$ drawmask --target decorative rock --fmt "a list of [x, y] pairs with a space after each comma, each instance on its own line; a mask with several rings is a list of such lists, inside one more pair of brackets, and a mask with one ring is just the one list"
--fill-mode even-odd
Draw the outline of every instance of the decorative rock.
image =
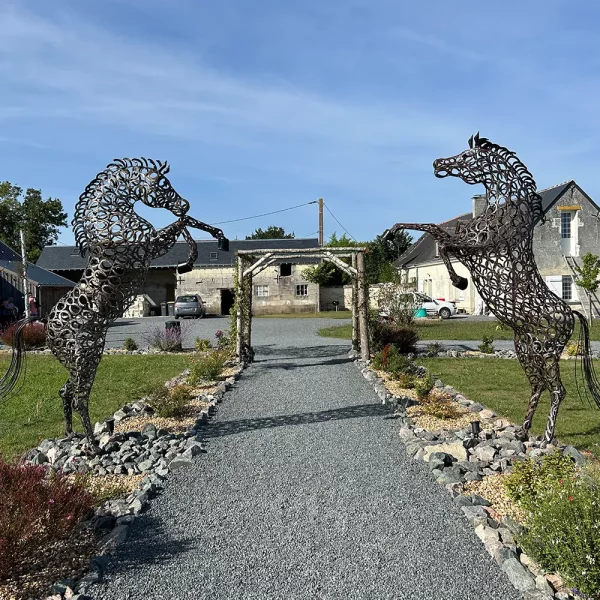
[[185, 457], [177, 457], [172, 460], [169, 464], [169, 469], [173, 471], [193, 465], [191, 458]]
[[118, 525], [108, 534], [101, 540], [100, 545], [101, 554], [111, 553], [115, 548], [124, 542], [127, 537], [129, 526], [127, 525]]
[[554, 593], [553, 589], [552, 589], [544, 575], [537, 575], [535, 579], [536, 586], [537, 590], [538, 590], [552, 597]]
[[499, 536], [497, 530], [491, 528], [485, 525], [481, 524], [475, 528], [475, 533], [484, 544], [486, 544], [491, 541], [499, 541]]
[[561, 577], [557, 574], [546, 574], [545, 577], [549, 584], [556, 593], [564, 588], [564, 583]]
[[474, 472], [466, 472], [464, 476], [465, 481], [480, 481], [483, 479], [481, 475], [478, 474], [480, 473]]
[[479, 411], [479, 417], [482, 419], [491, 419], [496, 417], [497, 416], [495, 412], [491, 410], [487, 409], [482, 409], [484, 410]]
[[[399, 435], [402, 440], [405, 441], [411, 440], [416, 438], [415, 433], [410, 429], [405, 427], [401, 427], [399, 431]], [[427, 458], [424, 460], [428, 460]]]
[[577, 465], [583, 466], [587, 462], [585, 458], [575, 447], [569, 445], [564, 448], [563, 453], [567, 456], [571, 457]]
[[529, 572], [517, 559], [510, 558], [502, 564], [501, 568], [507, 575], [512, 585], [522, 592], [535, 589], [535, 580]]
[[487, 462], [491, 462], [496, 454], [496, 450], [490, 446], [484, 446], [480, 444], [474, 450], [474, 454], [477, 458], [479, 460]]
[[537, 589], [531, 590], [525, 592], [523, 596], [523, 600], [553, 600], [554, 596], [551, 594], [544, 593], [543, 591]]
[[534, 576], [543, 575], [544, 571], [541, 566], [525, 553], [523, 552], [519, 557], [520, 562], [530, 570], [534, 575]]
[[472, 525], [476, 526], [480, 524], [487, 524], [487, 513], [482, 507], [478, 506], [465, 506], [461, 508], [463, 513], [467, 519]]
[[570, 600], [571, 597], [568, 592], [562, 591], [555, 593], [555, 599], [558, 600]]
[[470, 497], [464, 496], [466, 495], [458, 494], [453, 500], [456, 505], [460, 507], [467, 506], [472, 506], [472, 504], [469, 498]]
[[428, 461], [430, 456], [434, 453], [444, 453], [451, 456], [453, 458], [458, 461], [467, 461], [467, 454], [465, 448], [460, 443], [443, 443], [438, 445], [426, 446], [425, 448], [426, 452], [424, 460]]
[[471, 412], [479, 412], [483, 410], [484, 410], [484, 406], [478, 403], [473, 403], [468, 406], [468, 410]]
[[471, 503], [476, 506], [491, 506], [491, 503], [486, 499], [472, 492], [471, 497]]
[[151, 469], [155, 462], [151, 459], [147, 459], [138, 463], [138, 467], [141, 472], [145, 472]]

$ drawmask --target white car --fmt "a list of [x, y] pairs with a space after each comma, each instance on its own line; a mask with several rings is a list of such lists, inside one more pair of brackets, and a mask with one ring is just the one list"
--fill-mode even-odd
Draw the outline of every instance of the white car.
[[[440, 317], [446, 320], [457, 313], [456, 306], [451, 302], [436, 300], [420, 292], [407, 292], [400, 295], [400, 300], [408, 306], [413, 305], [416, 312], [420, 308], [425, 309], [428, 317]], [[385, 310], [380, 310], [380, 315], [384, 320], [388, 320], [389, 316]]]
[[456, 314], [457, 312], [455, 305], [453, 303], [434, 299], [420, 292], [414, 292], [413, 294], [416, 306], [425, 309], [428, 316], [438, 316], [443, 319], [447, 319]]

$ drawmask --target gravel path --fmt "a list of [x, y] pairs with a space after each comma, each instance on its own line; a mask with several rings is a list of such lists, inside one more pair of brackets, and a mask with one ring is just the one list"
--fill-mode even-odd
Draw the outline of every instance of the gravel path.
[[228, 393], [216, 419], [206, 428], [210, 451], [186, 470], [171, 474], [162, 497], [152, 503], [150, 510], [135, 522], [128, 540], [112, 562], [106, 581], [93, 589], [97, 600], [178, 599], [316, 599], [515, 600], [520, 597], [485, 550], [444, 489], [433, 481], [425, 464], [405, 456], [395, 420], [383, 420], [385, 414], [374, 392], [346, 356], [348, 343], [316, 337], [315, 333], [325, 320], [255, 320], [254, 327], [257, 362], [245, 372], [235, 389]]

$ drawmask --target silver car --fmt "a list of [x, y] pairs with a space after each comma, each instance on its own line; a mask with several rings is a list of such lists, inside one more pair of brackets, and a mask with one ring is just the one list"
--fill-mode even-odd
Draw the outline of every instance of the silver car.
[[206, 313], [203, 300], [198, 294], [193, 294], [191, 295], [184, 295], [177, 297], [174, 307], [174, 313], [175, 319], [182, 317], [202, 318]]

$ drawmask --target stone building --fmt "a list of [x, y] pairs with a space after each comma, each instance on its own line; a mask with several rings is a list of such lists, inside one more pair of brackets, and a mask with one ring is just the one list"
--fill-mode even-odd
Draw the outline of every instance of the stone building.
[[[187, 260], [188, 248], [187, 243], [179, 242], [165, 255], [152, 262], [143, 293], [125, 316], [133, 317], [157, 314], [162, 303], [174, 302], [178, 295], [195, 293], [200, 294], [206, 304], [207, 314], [227, 315], [233, 303], [234, 286], [235, 254], [237, 250], [266, 249], [291, 249], [318, 248], [317, 238], [302, 239], [254, 240], [231, 240], [229, 251], [219, 250], [215, 240], [197, 241], [198, 258], [192, 271], [182, 275], [177, 274], [176, 267]], [[320, 294], [319, 286], [306, 281], [303, 276], [304, 269], [318, 261], [296, 259], [292, 262], [283, 262], [271, 266], [254, 278], [253, 313], [258, 314], [287, 313], [316, 311]], [[74, 281], [79, 281], [88, 259], [81, 256], [76, 246], [49, 246], [44, 248], [37, 265]]]
[[[584, 290], [575, 285], [574, 266], [581, 264], [581, 258], [588, 252], [600, 255], [600, 208], [579, 186], [576, 182], [572, 180], [541, 191], [544, 220], [537, 223], [534, 230], [533, 248], [539, 271], [550, 289], [577, 309], [588, 311], [588, 299]], [[397, 264], [406, 283], [412, 283], [417, 290], [433, 298], [455, 301], [458, 309], [470, 313], [474, 312], [479, 297], [466, 268], [457, 259], [451, 260], [457, 274], [469, 279], [469, 285], [464, 292], [453, 287], [445, 267], [439, 256], [437, 244], [429, 234], [425, 234], [398, 259]], [[439, 224], [450, 233], [454, 232], [459, 222], [469, 220], [483, 211], [487, 202], [485, 195], [475, 195], [472, 200], [472, 211]], [[593, 297], [592, 302], [594, 317], [600, 307]]]

